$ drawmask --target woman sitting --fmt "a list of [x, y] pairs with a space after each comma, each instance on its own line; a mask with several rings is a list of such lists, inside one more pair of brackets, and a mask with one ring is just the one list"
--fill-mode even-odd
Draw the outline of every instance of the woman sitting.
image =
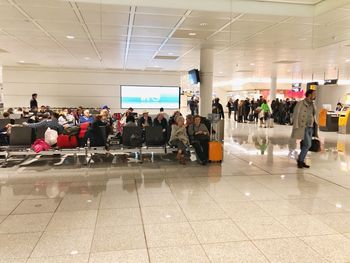
[[191, 143], [195, 149], [199, 162], [204, 165], [208, 162], [208, 152], [209, 148], [208, 144], [210, 139], [209, 132], [206, 126], [202, 123], [201, 122], [201, 116], [198, 115], [194, 117], [194, 123], [189, 125], [188, 128], [188, 133], [190, 137], [191, 141]]
[[175, 146], [178, 148], [177, 158], [181, 164], [186, 164], [185, 155], [186, 150], [189, 145], [189, 141], [184, 123], [185, 121], [183, 117], [179, 116], [176, 120], [176, 124], [173, 124], [172, 127], [171, 134], [169, 142], [170, 142], [170, 145]]
[[158, 113], [158, 114], [155, 119], [154, 117], [153, 126], [156, 127], [161, 127], [162, 129], [164, 139], [165, 138], [167, 137], [167, 133], [168, 125], [167, 120], [165, 118], [163, 113]]

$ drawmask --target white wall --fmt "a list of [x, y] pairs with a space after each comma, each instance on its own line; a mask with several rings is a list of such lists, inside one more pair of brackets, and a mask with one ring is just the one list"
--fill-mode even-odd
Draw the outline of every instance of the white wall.
[[180, 73], [174, 72], [155, 72], [133, 71], [96, 70], [74, 69], [46, 68], [11, 67], [3, 67], [3, 82], [5, 107], [29, 107], [29, 103], [32, 93], [38, 93], [38, 105], [49, 105], [53, 107], [75, 107], [79, 106], [90, 107], [100, 107], [107, 104], [114, 112], [120, 112], [120, 85], [149, 85], [172, 86], [180, 86], [181, 82], [180, 77]]

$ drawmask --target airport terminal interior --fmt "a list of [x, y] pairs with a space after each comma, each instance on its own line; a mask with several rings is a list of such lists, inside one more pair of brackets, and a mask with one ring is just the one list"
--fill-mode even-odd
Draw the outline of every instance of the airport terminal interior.
[[182, 263], [285, 262], [292, 263], [350, 262], [350, 0], [108, 0], [0, 0], [0, 263]]

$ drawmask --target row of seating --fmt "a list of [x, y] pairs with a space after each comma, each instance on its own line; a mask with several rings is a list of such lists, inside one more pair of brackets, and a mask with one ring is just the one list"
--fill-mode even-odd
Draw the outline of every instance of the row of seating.
[[17, 156], [24, 156], [24, 157], [36, 155], [37, 156], [62, 155], [81, 155], [85, 156], [86, 164], [89, 164], [89, 156], [96, 154], [119, 154], [138, 153], [142, 162], [142, 155], [147, 152], [166, 153], [168, 152], [167, 139], [164, 135], [161, 127], [146, 127], [145, 131], [140, 127], [123, 127], [122, 143], [116, 144], [112, 144], [114, 137], [112, 136], [107, 137], [106, 128], [104, 127], [100, 127], [105, 145], [100, 147], [89, 147], [86, 144], [73, 149], [64, 149], [54, 148], [48, 151], [44, 151], [36, 154], [30, 147], [34, 140], [44, 138], [45, 134], [46, 128], [33, 129], [28, 127], [12, 127], [8, 146], [2, 146], [0, 149], [0, 155], [4, 156], [4, 162], [6, 163], [10, 157]]
[[23, 122], [27, 122], [29, 120], [26, 118], [21, 118], [19, 119], [0, 119], [0, 128], [2, 128], [6, 126], [7, 124], [11, 123], [12, 120], [13, 124], [23, 124]]

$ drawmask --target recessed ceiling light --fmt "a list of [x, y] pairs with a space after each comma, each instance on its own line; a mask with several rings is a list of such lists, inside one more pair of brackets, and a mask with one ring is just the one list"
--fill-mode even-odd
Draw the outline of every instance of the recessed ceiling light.
[[199, 26], [207, 26], [208, 24], [204, 22], [199, 24], [201, 25]]
[[71, 35], [67, 35], [66, 38], [69, 39], [74, 39], [75, 37]]
[[250, 63], [251, 66], [255, 66], [255, 63]]
[[191, 32], [190, 31], [189, 36], [195, 36], [198, 35], [194, 32]]
[[18, 63], [25, 63], [25, 61], [21, 60], [22, 61], [18, 61]]
[[171, 56], [172, 55], [174, 55], [174, 53], [170, 52], [167, 54]]
[[90, 60], [92, 58], [88, 57], [83, 58], [86, 60]]
[[343, 207], [342, 204], [338, 203], [336, 205], [337, 208], [342, 208]]
[[157, 68], [161, 67], [158, 65], [153, 66], [156, 68]]
[[78, 251], [76, 250], [72, 250], [74, 251], [70, 251], [72, 252], [69, 254], [74, 255], [78, 254]]
[[222, 70], [221, 72], [220, 70], [219, 74], [223, 74]]
[[346, 60], [344, 61], [348, 63], [350, 62], [350, 59], [348, 59]]

